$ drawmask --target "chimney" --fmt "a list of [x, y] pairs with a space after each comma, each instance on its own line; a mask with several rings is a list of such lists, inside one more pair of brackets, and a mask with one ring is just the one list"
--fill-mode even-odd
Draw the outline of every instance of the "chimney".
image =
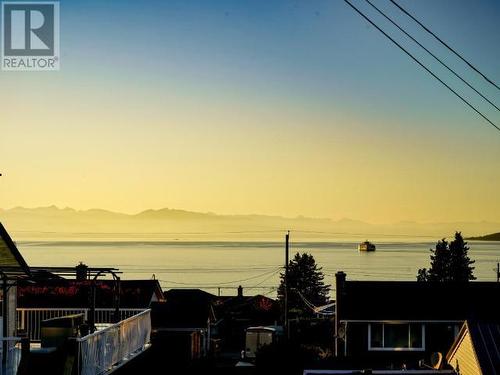
[[83, 281], [87, 280], [88, 274], [88, 266], [81, 262], [75, 267], [76, 269], [76, 280], [79, 281]]
[[338, 271], [335, 276], [336, 280], [335, 321], [335, 356], [339, 357], [344, 355], [344, 351], [345, 343], [344, 339], [345, 331], [341, 324], [342, 314], [342, 308], [343, 298], [345, 294], [345, 290], [346, 274], [342, 271]]
[[240, 285], [237, 290], [238, 290], [238, 294], [237, 294], [239, 298], [242, 298], [243, 296], [243, 287]]

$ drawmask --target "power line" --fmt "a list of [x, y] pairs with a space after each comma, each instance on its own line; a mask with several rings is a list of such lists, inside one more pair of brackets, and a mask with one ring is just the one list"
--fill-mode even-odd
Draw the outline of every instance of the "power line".
[[488, 82], [496, 88], [500, 90], [500, 87], [467, 60], [459, 53], [440, 38], [411, 14], [407, 11], [394, 0], [389, 0], [404, 13], [418, 24], [449, 50], [453, 53], [469, 66], [472, 69], [482, 77]]
[[454, 70], [451, 68], [431, 51], [423, 45], [405, 30], [391, 18], [388, 16], [380, 9], [369, 0], [365, 0], [368, 4], [372, 6], [375, 10], [390, 22], [414, 42], [423, 49], [435, 59], [449, 71], [475, 92], [482, 98], [500, 112], [500, 108], [496, 104], [491, 101], [484, 95]]
[[[185, 289], [183, 290], [196, 288], [207, 289], [213, 289], [218, 290], [216, 289], [234, 290], [238, 288], [238, 285], [230, 286], [221, 286], [206, 284], [208, 285], [201, 285], [189, 286], [189, 284], [180, 284], [183, 286], [176, 286], [175, 289]], [[278, 287], [268, 285], [270, 286], [264, 286], [254, 287], [252, 286], [248, 287], [244, 287], [244, 289], [261, 290], [270, 290], [275, 291], [279, 288]], [[167, 280], [157, 280], [161, 282], [168, 283], [166, 284], [161, 284], [161, 287], [167, 289], [171, 288], [172, 287], [167, 287], [166, 285], [174, 282], [171, 282]]]
[[412, 54], [402, 46], [382, 29], [372, 21], [372, 20], [356, 7], [348, 0], [344, 0], [345, 4], [346, 3], [352, 8], [373, 26], [378, 30], [387, 38], [391, 41], [413, 60], [430, 74], [461, 100], [469, 107], [477, 113], [492, 126], [500, 132], [500, 127], [494, 123], [480, 111], [446, 83], [433, 72], [426, 66], [421, 62]]
[[[178, 282], [170, 280], [163, 280], [165, 279], [158, 280], [161, 284], [162, 288], [167, 288], [165, 284], [171, 284], [176, 285], [176, 289], [190, 289], [194, 288], [211, 289], [236, 289], [240, 282], [246, 281], [266, 276], [265, 278], [256, 284], [251, 286], [245, 286], [244, 289], [257, 290], [261, 290], [270, 289], [270, 291], [264, 295], [277, 291], [278, 287], [276, 286], [272, 286], [262, 285], [267, 281], [279, 274], [282, 268], [283, 267], [279, 267], [275, 269], [269, 275], [269, 272], [252, 277], [244, 279], [238, 280], [234, 280], [230, 282], [225, 282], [205, 284], [198, 284]], [[235, 284], [234, 286], [230, 286], [226, 284]]]
[[[224, 285], [233, 284], [242, 282], [256, 279], [261, 277], [271, 275], [272, 276], [281, 270], [282, 267], [278, 267], [269, 272], [269, 271], [258, 275], [242, 279], [235, 280], [226, 282], [217, 282], [211, 284]], [[163, 282], [167, 282], [173, 284], [185, 285], [194, 286], [198, 286], [202, 287], [208, 284], [205, 284], [187, 283], [171, 281], [172, 280], [160, 280]]]
[[267, 296], [271, 294], [271, 293], [275, 293], [277, 291], [273, 289], [274, 290], [271, 290], [260, 295], [265, 296]]
[[274, 265], [269, 267], [259, 267], [237, 268], [158, 268], [154, 267], [148, 268], [140, 267], [142, 268], [135, 268], [120, 266], [120, 269], [127, 272], [136, 273], [149, 273], [151, 272], [162, 273], [222, 273], [248, 272], [257, 271], [267, 271], [272, 272], [277, 269], [275, 265]]
[[335, 303], [331, 303], [321, 306], [316, 306], [305, 298], [301, 292], [297, 290], [296, 292], [303, 301], [305, 305], [309, 308], [316, 314], [328, 316], [336, 315], [333, 311], [327, 311], [327, 310], [332, 308], [337, 305]]
[[[266, 278], [253, 286], [254, 287], [256, 287], [260, 286], [267, 281], [274, 277], [281, 272], [281, 270], [277, 270], [277, 271]], [[247, 286], [246, 288], [248, 288]]]

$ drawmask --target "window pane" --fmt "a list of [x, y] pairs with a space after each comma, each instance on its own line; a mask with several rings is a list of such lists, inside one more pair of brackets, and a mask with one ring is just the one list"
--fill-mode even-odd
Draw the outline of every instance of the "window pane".
[[273, 334], [268, 332], [262, 332], [261, 334], [260, 332], [259, 346], [268, 345], [272, 344], [273, 336]]
[[256, 351], [258, 343], [258, 333], [254, 332], [247, 332], [246, 337], [246, 344], [247, 350], [249, 350]]
[[381, 348], [383, 347], [382, 338], [382, 324], [378, 323], [379, 324], [372, 324], [370, 325], [371, 331], [371, 344], [370, 342], [371, 347], [377, 348]]
[[422, 339], [422, 325], [420, 324], [410, 324], [410, 347], [413, 348], [419, 348], [423, 347]]
[[408, 324], [384, 324], [384, 348], [408, 348], [409, 342], [408, 343], [409, 333], [409, 328]]

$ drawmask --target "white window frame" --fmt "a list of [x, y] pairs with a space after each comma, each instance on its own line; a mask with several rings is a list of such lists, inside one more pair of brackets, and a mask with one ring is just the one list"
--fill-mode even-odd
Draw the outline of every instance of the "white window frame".
[[[406, 322], [392, 323], [376, 322], [378, 323], [373, 322], [368, 324], [368, 350], [371, 351], [425, 351], [425, 324], [421, 322]], [[392, 325], [395, 324], [408, 324], [408, 347], [385, 347], [384, 342], [385, 329], [385, 325]], [[412, 324], [420, 324], [421, 328], [422, 346], [417, 348], [413, 347], [410, 347], [411, 343], [411, 338], [410, 325]], [[372, 324], [382, 324], [382, 347], [373, 347], [371, 344], [371, 334]]]

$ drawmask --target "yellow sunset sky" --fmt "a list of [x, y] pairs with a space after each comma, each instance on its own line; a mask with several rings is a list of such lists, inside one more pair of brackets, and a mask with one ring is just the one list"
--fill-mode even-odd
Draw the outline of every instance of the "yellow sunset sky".
[[[500, 221], [500, 135], [375, 32], [367, 28], [351, 11], [336, 3], [328, 6], [319, 4], [297, 12], [282, 5], [262, 19], [252, 18], [253, 10], [227, 3], [223, 6], [183, 13], [182, 4], [170, 20], [157, 21], [155, 11], [146, 9], [139, 16], [136, 33], [122, 30], [134, 5], [115, 14], [118, 20], [109, 25], [104, 21], [110, 4], [86, 27], [76, 8], [62, 4], [61, 72], [0, 73], [0, 174], [0, 208], [58, 205], [78, 209], [100, 208], [129, 213], [164, 207], [225, 214], [261, 214], [359, 219], [376, 224], [401, 221]], [[498, 53], [472, 41], [485, 35], [481, 28], [493, 27], [493, 19], [488, 18], [480, 29], [450, 23], [443, 26], [441, 32], [498, 78]], [[165, 36], [152, 52], [146, 48], [159, 38], [150, 30], [163, 31]], [[463, 41], [456, 32], [465, 30], [473, 34]], [[430, 22], [433, 16], [425, 13], [425, 7], [414, 6]], [[490, 35], [490, 46], [499, 39], [498, 35]], [[439, 4], [436, 17], [447, 9]], [[450, 15], [458, 19], [464, 9]], [[85, 38], [75, 30], [87, 31]], [[229, 17], [222, 12], [229, 6]]]

